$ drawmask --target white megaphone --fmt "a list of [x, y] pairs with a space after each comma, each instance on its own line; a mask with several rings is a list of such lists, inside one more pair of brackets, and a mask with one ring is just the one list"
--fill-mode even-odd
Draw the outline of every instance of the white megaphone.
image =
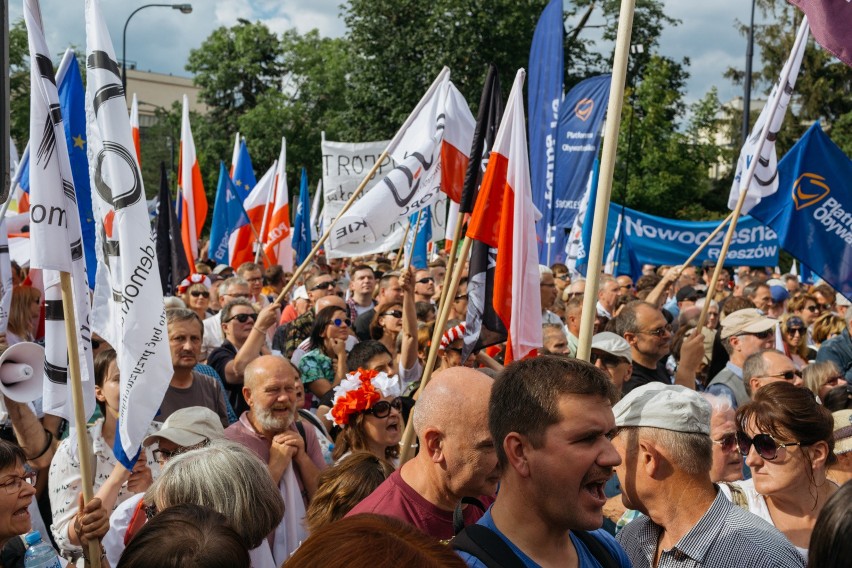
[[44, 373], [44, 363], [45, 355], [43, 346], [33, 343], [25, 342], [12, 345], [0, 355], [0, 391], [10, 399], [17, 402], [26, 403], [36, 400], [42, 396]]

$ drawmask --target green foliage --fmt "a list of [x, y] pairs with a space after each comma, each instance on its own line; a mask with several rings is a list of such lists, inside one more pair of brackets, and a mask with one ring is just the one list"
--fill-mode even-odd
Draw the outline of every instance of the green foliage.
[[10, 135], [15, 140], [18, 151], [22, 152], [29, 138], [30, 92], [29, 51], [26, 28], [24, 20], [20, 19], [13, 24], [9, 31], [9, 57], [10, 117]]

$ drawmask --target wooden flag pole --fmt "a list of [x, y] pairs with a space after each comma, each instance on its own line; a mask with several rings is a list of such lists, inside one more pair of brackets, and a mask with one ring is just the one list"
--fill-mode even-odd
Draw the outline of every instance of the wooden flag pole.
[[[405, 263], [404, 270], [407, 272], [411, 265], [413, 258], [414, 252], [414, 248], [419, 232], [422, 215], [424, 209], [420, 209], [417, 216], [415, 223], [411, 249], [408, 258]], [[406, 240], [403, 241], [402, 249], [404, 254], [405, 243], [407, 239], [407, 233], [410, 231], [406, 231]], [[409, 226], [410, 229], [410, 223]]]
[[[788, 85], [791, 70], [790, 59], [783, 68], [775, 98], [768, 102], [771, 106], [756, 146], [753, 158], [750, 163], [740, 186], [741, 190], [719, 255], [719, 259], [715, 267], [711, 281], [712, 285], [708, 287], [706, 298], [696, 328], [700, 330], [705, 324], [715, 286], [721, 273], [745, 200], [756, 170], [762, 150], [766, 141], [782, 96]], [[796, 53], [800, 47], [802, 42], [807, 40], [808, 34], [807, 17], [804, 17], [798, 32], [791, 53]]]
[[[439, 312], [434, 326], [426, 364], [419, 386], [414, 396], [415, 400], [419, 397], [429, 380], [436, 362], [443, 330], [448, 318], [451, 302], [446, 301], [439, 305]], [[454, 297], [460, 281], [465, 259], [469, 253], [473, 240], [469, 237], [465, 237], [459, 256], [459, 261], [453, 274], [451, 283], [447, 298]], [[401, 442], [400, 461], [400, 466], [404, 465], [412, 456], [413, 444], [415, 434], [413, 428], [413, 420], [409, 419], [406, 425]]]
[[392, 271], [396, 271], [399, 267], [402, 258], [404, 254], [404, 249], [407, 238], [411, 228], [411, 223], [410, 220], [407, 226], [402, 240], [402, 244], [398, 250], [392, 266]]
[[[74, 415], [74, 426], [76, 431], [79, 456], [83, 498], [85, 503], [89, 503], [94, 497], [92, 481], [95, 473], [91, 471], [93, 460], [91, 454], [92, 450], [86, 427], [86, 419], [84, 407], [79, 356], [77, 348], [77, 328], [74, 310], [74, 301], [72, 288], [71, 275], [66, 272], [60, 272], [60, 282], [66, 339], [68, 347], [69, 375], [69, 385], [71, 391]], [[89, 558], [90, 563], [93, 568], [100, 568], [101, 548], [99, 540], [88, 541]]]
[[591, 243], [587, 273], [586, 289], [582, 311], [580, 332], [576, 357], [589, 362], [595, 315], [597, 291], [603, 256], [603, 252], [620, 124], [635, 3], [635, 0], [622, 0], [619, 18], [614, 60], [602, 154], [599, 182], [596, 199]]
[[[457, 218], [457, 222], [455, 227], [453, 241], [452, 240], [453, 246], [448, 257], [448, 262], [445, 274], [445, 284], [447, 280], [447, 275], [452, 275], [455, 265], [457, 245], [458, 241], [461, 237], [463, 220], [465, 213], [460, 211]], [[446, 300], [448, 287], [449, 286], [443, 285], [439, 301], [439, 305], [443, 305]]]

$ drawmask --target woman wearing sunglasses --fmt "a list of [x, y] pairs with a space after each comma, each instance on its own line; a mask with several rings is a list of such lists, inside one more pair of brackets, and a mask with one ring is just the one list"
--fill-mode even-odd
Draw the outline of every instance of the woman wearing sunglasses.
[[194, 283], [188, 287], [181, 297], [188, 309], [196, 313], [202, 321], [210, 315], [207, 311], [210, 303], [210, 289], [203, 283]]
[[336, 462], [355, 451], [368, 451], [377, 458], [389, 460], [394, 466], [398, 467], [399, 443], [402, 437], [404, 426], [401, 412], [402, 408], [401, 391], [397, 377], [389, 376], [385, 373], [369, 370], [360, 369], [347, 375], [336, 388], [332, 409], [326, 417], [342, 429], [336, 438], [333, 456]]
[[812, 530], [819, 514], [826, 502], [837, 489], [836, 485], [827, 479], [827, 468], [835, 462], [833, 432], [834, 422], [830, 413], [818, 403], [810, 391], [782, 381], [768, 384], [757, 391], [752, 401], [737, 410], [737, 445], [752, 473], [752, 479], [722, 486], [722, 490], [735, 502], [772, 524], [786, 536], [805, 557]]
[[816, 395], [820, 400], [824, 402], [827, 394], [834, 388], [847, 385], [847, 381], [832, 361], [822, 361], [809, 364], [804, 370], [802, 377], [804, 382], [804, 386]]
[[393, 368], [398, 370], [400, 380], [408, 384], [420, 379], [423, 370], [418, 358], [417, 316], [414, 289], [412, 284], [414, 271], [412, 267], [407, 271], [403, 270], [398, 281], [403, 291], [403, 302], [385, 302], [376, 307], [375, 314], [369, 328], [371, 338], [377, 340], [383, 344], [391, 355]]
[[352, 323], [348, 316], [348, 312], [338, 306], [332, 305], [322, 309], [317, 313], [311, 333], [309, 337], [311, 348], [299, 361], [298, 365], [305, 388], [313, 394], [314, 398], [318, 400], [342, 380], [347, 370], [346, 363], [347, 356], [346, 343]]
[[807, 327], [801, 318], [793, 315], [786, 314], [782, 317], [781, 326], [782, 337], [785, 355], [791, 359], [798, 370], [802, 370], [808, 365], [808, 361], [815, 358], [815, 353], [811, 353], [807, 345]]

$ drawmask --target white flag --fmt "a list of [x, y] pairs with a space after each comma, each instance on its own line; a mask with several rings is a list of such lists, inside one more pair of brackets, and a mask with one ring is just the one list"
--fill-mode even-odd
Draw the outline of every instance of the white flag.
[[87, 56], [87, 80], [86, 103], [88, 149], [93, 205], [98, 227], [96, 248], [100, 267], [97, 273], [95, 329], [117, 351], [121, 382], [119, 424], [114, 451], [117, 458], [130, 470], [152, 420], [157, 413], [173, 374], [154, 237], [151, 232], [141, 175], [135, 152], [120, 75], [111, 40], [97, 0], [86, 0]]
[[89, 298], [80, 222], [54, 73], [44, 35], [38, 0], [24, 0], [24, 15], [28, 32], [31, 63], [30, 137], [33, 150], [30, 165], [30, 221], [31, 267], [43, 269], [45, 296], [45, 373], [43, 407], [45, 412], [73, 421], [73, 406], [68, 382], [68, 350], [60, 285], [60, 272], [70, 273], [75, 315], [77, 325], [75, 342], [80, 365], [84, 413], [89, 418], [94, 408], [94, 387], [92, 363]]
[[[764, 198], [775, 193], [779, 186], [777, 170], [777, 156], [775, 146], [775, 139], [781, 128], [793, 91], [807, 43], [808, 25], [806, 17], [800, 26], [793, 49], [783, 69], [779, 81], [774, 87], [749, 137], [744, 144], [737, 163], [737, 167], [728, 202], [729, 209], [734, 210], [742, 192], [746, 187], [747, 172], [753, 160], [757, 155], [758, 163], [751, 178], [741, 213], [745, 215]], [[770, 125], [765, 140], [763, 132], [768, 121]]]

